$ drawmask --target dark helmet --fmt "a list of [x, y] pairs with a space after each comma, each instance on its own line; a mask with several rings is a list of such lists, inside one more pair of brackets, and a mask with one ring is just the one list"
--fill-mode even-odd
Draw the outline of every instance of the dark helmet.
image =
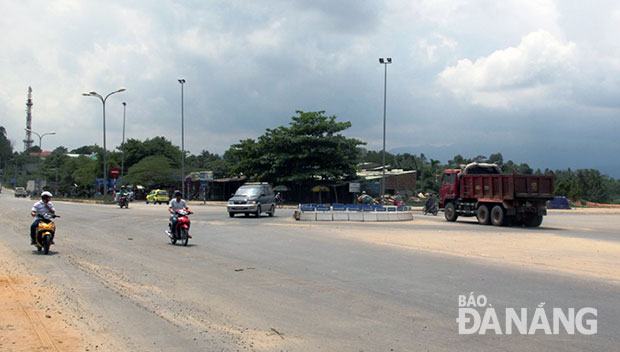
[[174, 193], [174, 197], [182, 197], [182, 195], [181, 191], [176, 190]]

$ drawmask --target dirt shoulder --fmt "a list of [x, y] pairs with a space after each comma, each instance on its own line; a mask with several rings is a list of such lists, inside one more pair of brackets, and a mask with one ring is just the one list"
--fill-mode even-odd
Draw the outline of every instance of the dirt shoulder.
[[93, 339], [71, 311], [56, 300], [59, 291], [42, 278], [28, 274], [24, 268], [15, 265], [16, 254], [0, 243], [0, 351], [36, 351], [40, 350], [51, 351], [103, 351], [110, 350]]

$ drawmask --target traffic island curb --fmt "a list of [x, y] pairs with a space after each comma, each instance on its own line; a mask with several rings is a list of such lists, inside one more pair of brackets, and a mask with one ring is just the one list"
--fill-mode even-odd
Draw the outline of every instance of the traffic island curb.
[[413, 212], [409, 210], [407, 211], [384, 212], [368, 211], [370, 212], [360, 211], [303, 211], [299, 209], [294, 212], [293, 218], [298, 221], [341, 221], [364, 222], [388, 222], [409, 221], [413, 221]]

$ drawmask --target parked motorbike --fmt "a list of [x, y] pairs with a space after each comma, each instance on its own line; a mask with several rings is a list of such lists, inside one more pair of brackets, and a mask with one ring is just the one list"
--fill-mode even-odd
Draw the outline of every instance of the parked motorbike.
[[176, 211], [177, 221], [175, 227], [172, 231], [169, 236], [172, 244], [176, 244], [177, 241], [180, 241], [185, 247], [188, 243], [189, 237], [189, 230], [191, 222], [190, 223], [189, 215], [194, 213], [184, 209], [180, 209]]
[[119, 206], [122, 210], [123, 207], [128, 208], [129, 202], [129, 200], [127, 196], [125, 195], [121, 195], [119, 199]]
[[46, 214], [44, 215], [36, 215], [42, 220], [38, 222], [35, 240], [35, 245], [38, 252], [43, 251], [46, 256], [49, 252], [50, 247], [53, 242], [54, 237], [56, 229], [55, 223], [51, 220], [60, 216], [52, 214]]
[[423, 210], [423, 214], [426, 215], [429, 213], [431, 213], [436, 216], [438, 213], [439, 209], [437, 204], [435, 203], [429, 207], [428, 205], [425, 205]]

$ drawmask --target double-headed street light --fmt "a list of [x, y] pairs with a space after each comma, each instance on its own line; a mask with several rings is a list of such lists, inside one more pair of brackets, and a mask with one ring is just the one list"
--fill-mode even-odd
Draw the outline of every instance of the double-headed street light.
[[392, 63], [392, 58], [379, 58], [379, 62], [384, 65], [385, 69], [384, 80], [384, 98], [383, 121], [383, 140], [382, 163], [382, 174], [381, 197], [381, 204], [383, 204], [385, 200], [385, 155], [386, 133], [386, 103], [387, 81], [387, 65]]
[[178, 79], [178, 81], [181, 85], [181, 133], [182, 155], [182, 169], [181, 171], [182, 175], [181, 179], [182, 183], [182, 194], [184, 199], [185, 197], [185, 182], [184, 161], [185, 157], [184, 146], [184, 89], [185, 79]]
[[[42, 146], [42, 140], [44, 136], [49, 135], [53, 135], [57, 134], [53, 131], [40, 134], [28, 128], [25, 128], [25, 131], [35, 134], [39, 139], [39, 145], [40, 151], [39, 158], [39, 162], [41, 162], [42, 158], [42, 151], [43, 153]], [[40, 175], [41, 170], [39, 170], [39, 176], [37, 179], [37, 183], [36, 190], [40, 193], [42, 190], [41, 184]], [[40, 164], [40, 169], [42, 169], [41, 166]]]
[[81, 94], [84, 96], [92, 96], [96, 97], [100, 99], [103, 105], [103, 162], [104, 190], [103, 195], [106, 196], [107, 194], [107, 178], [106, 149], [106, 131], [105, 108], [105, 104], [109, 96], [110, 96], [116, 93], [122, 92], [127, 89], [123, 87], [117, 90], [110, 93], [104, 97], [95, 91], [85, 92]]

